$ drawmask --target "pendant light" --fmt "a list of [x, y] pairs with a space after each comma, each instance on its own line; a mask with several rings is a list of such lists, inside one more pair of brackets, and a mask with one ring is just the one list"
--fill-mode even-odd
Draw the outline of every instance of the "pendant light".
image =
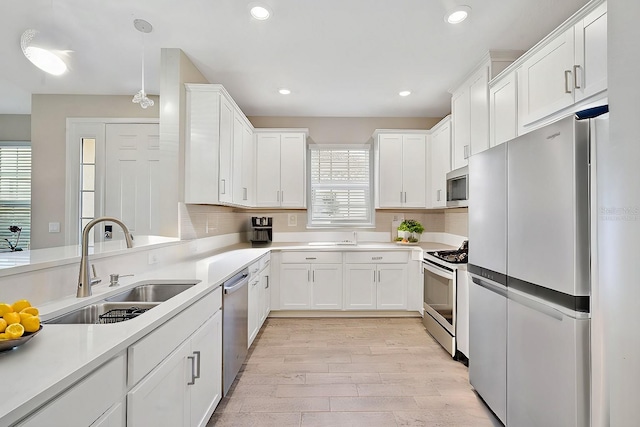
[[141, 90], [135, 94], [132, 100], [133, 103], [138, 103], [144, 109], [154, 105], [154, 101], [152, 99], [148, 98], [144, 88], [144, 63], [145, 65], [144, 56], [144, 34], [147, 34], [151, 32], [153, 27], [150, 23], [144, 20], [140, 19], [134, 19], [134, 27], [143, 34], [142, 64], [142, 69]]
[[24, 55], [30, 62], [40, 69], [52, 75], [58, 76], [64, 74], [67, 70], [67, 64], [61, 59], [59, 55], [52, 50], [37, 46], [33, 44], [34, 39], [38, 33], [38, 31], [33, 29], [28, 29], [21, 35], [21, 48]]

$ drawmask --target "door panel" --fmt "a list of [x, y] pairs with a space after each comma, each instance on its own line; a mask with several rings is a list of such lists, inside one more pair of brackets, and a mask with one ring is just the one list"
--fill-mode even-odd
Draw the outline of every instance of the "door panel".
[[279, 196], [280, 186], [280, 171], [281, 167], [280, 158], [280, 134], [258, 134], [256, 146], [257, 159], [256, 182], [257, 189], [256, 198], [256, 205], [259, 207], [278, 207], [280, 204]]
[[312, 266], [312, 307], [318, 309], [342, 309], [342, 302], [343, 287], [342, 284], [342, 264], [321, 264]]
[[306, 177], [305, 173], [306, 169], [305, 155], [306, 147], [305, 135], [301, 133], [299, 134], [283, 134], [281, 137], [281, 149], [280, 153], [281, 159], [280, 182], [280, 191], [281, 207], [295, 207], [300, 208], [306, 206]]
[[360, 264], [345, 264], [347, 287], [345, 309], [376, 309], [376, 286], [375, 277], [376, 273], [376, 265]]
[[422, 208], [426, 207], [426, 175], [427, 171], [426, 162], [426, 135], [405, 135], [403, 138], [402, 153], [402, 184], [404, 195], [403, 207], [415, 207]]
[[378, 265], [377, 290], [377, 303], [376, 305], [378, 309], [390, 309], [394, 310], [401, 309], [406, 309], [407, 305], [407, 264], [389, 264], [387, 265]]
[[401, 135], [380, 135], [378, 147], [379, 157], [379, 191], [379, 207], [401, 207], [403, 199], [402, 175], [403, 159], [402, 151], [403, 147]]

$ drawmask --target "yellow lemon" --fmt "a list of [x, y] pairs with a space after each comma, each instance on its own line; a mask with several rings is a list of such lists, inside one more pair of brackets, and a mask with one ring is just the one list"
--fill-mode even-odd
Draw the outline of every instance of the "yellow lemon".
[[16, 301], [12, 306], [14, 312], [19, 312], [24, 309], [31, 306], [31, 304], [28, 300], [24, 299]]
[[3, 314], [3, 318], [7, 323], [9, 325], [19, 323], [21, 319], [19, 313], [11, 312]]
[[8, 340], [9, 338], [7, 334], [5, 333], [0, 333], [0, 340]]
[[20, 323], [24, 325], [24, 320], [31, 317], [35, 317], [32, 314], [20, 312], [19, 314], [20, 318]]
[[25, 331], [24, 327], [20, 324], [18, 323], [14, 323], [16, 324], [11, 324], [6, 328], [5, 333], [9, 338], [10, 339], [15, 339], [19, 338], [23, 335]]
[[7, 313], [12, 312], [14, 311], [11, 305], [10, 305], [6, 303], [0, 303], [0, 316], [2, 316]]
[[7, 322], [2, 318], [0, 318], [0, 333], [3, 333], [5, 330], [7, 326]]
[[22, 320], [22, 324], [24, 328], [24, 331], [32, 333], [38, 331], [40, 327], [40, 321], [39, 317], [35, 316], [31, 316]]
[[21, 310], [20, 313], [26, 313], [30, 314], [34, 316], [38, 316], [39, 315], [39, 311], [37, 308], [33, 307], [28, 307]]

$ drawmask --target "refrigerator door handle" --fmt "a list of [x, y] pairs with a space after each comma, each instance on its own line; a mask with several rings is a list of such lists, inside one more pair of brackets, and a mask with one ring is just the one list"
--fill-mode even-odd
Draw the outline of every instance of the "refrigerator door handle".
[[553, 318], [559, 321], [563, 321], [564, 314], [558, 310], [554, 308], [544, 304], [512, 292], [510, 292], [508, 298], [518, 303], [535, 311]]
[[506, 297], [507, 295], [507, 290], [504, 286], [496, 284], [493, 282], [481, 279], [477, 276], [470, 274], [473, 283], [486, 289], [499, 295]]

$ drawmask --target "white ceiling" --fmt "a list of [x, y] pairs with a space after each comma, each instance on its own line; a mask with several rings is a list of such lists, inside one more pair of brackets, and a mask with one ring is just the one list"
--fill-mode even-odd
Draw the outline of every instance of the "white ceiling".
[[[1, 0], [0, 8], [0, 113], [30, 113], [30, 94], [135, 94], [140, 88], [140, 65], [143, 37], [132, 25], [135, 18], [145, 19], [153, 25], [153, 32], [144, 36], [146, 59], [146, 91], [152, 94], [160, 93], [160, 48], [181, 48], [211, 83], [222, 83], [246, 114], [268, 116], [435, 117], [446, 115], [450, 110], [450, 95], [446, 91], [456, 83], [491, 49], [528, 49], [588, 1], [584, 0], [417, 0], [264, 0], [275, 12], [269, 21], [256, 21], [249, 17], [248, 5], [252, 0], [100, 0]], [[40, 30], [37, 40], [68, 51], [66, 60], [71, 69], [61, 77], [50, 76], [31, 65], [20, 50], [20, 36], [28, 27]], [[468, 20], [456, 26], [444, 23], [443, 16], [455, 3], [471, 5], [472, 14]], [[292, 89], [292, 95], [284, 96], [276, 93], [281, 86]], [[409, 97], [400, 98], [398, 92], [405, 89], [413, 91]]]

